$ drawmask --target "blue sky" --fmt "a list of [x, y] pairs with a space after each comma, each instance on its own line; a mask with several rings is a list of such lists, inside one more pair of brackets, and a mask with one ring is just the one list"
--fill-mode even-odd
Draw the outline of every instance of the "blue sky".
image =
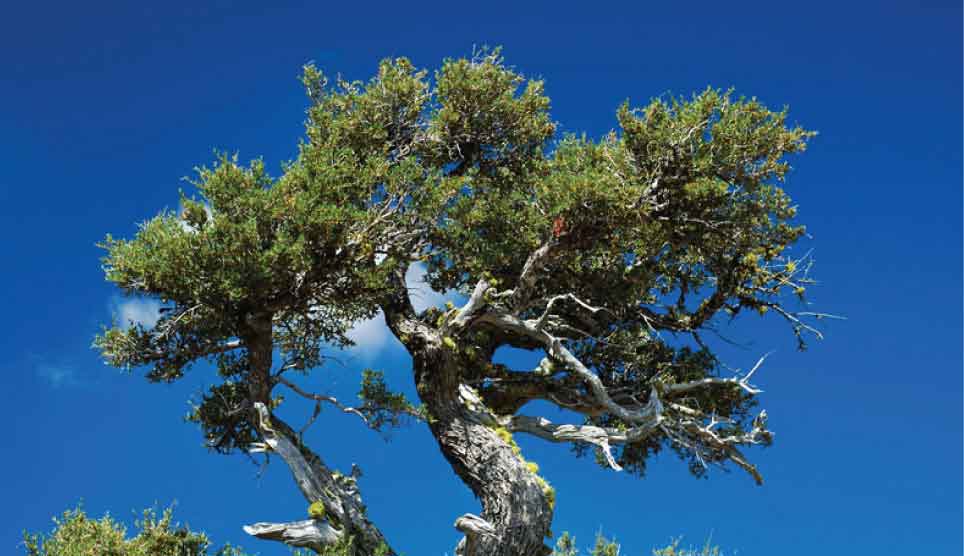
[[[709, 534], [731, 554], [961, 554], [962, 529], [962, 74], [961, 2], [876, 2], [741, 4], [547, 3], [327, 4], [206, 3], [9, 3], [0, 19], [0, 153], [0, 230], [6, 256], [0, 292], [7, 317], [0, 323], [0, 404], [7, 422], [0, 521], [0, 552], [17, 554], [20, 531], [47, 529], [52, 515], [83, 500], [89, 512], [129, 518], [133, 509], [178, 501], [178, 516], [222, 542], [233, 541], [266, 556], [287, 554], [283, 547], [246, 539], [241, 523], [301, 518], [306, 505], [277, 460], [263, 474], [246, 459], [206, 453], [198, 430], [181, 422], [189, 398], [214, 378], [200, 368], [180, 384], [161, 387], [104, 366], [89, 346], [100, 324], [121, 313], [149, 319], [151, 305], [125, 305], [103, 280], [96, 243], [106, 234], [130, 236], [138, 222], [177, 204], [181, 179], [220, 148], [263, 159], [277, 172], [280, 161], [293, 158], [306, 104], [296, 77], [302, 64], [312, 59], [327, 72], [367, 80], [381, 57], [405, 55], [422, 67], [435, 68], [445, 56], [469, 55], [476, 44], [504, 45], [507, 61], [528, 75], [544, 77], [561, 130], [599, 135], [613, 127], [615, 109], [625, 98], [638, 105], [657, 95], [731, 86], [774, 107], [790, 104], [792, 120], [821, 133], [797, 160], [787, 186], [810, 233], [820, 286], [812, 292], [816, 309], [848, 316], [823, 328], [828, 336], [805, 353], [795, 352], [793, 337], [774, 320], [737, 322], [728, 332], [747, 346], [726, 351], [730, 364], [746, 367], [765, 351], [776, 350], [756, 376], [777, 442], [771, 449], [751, 451], [768, 482], [760, 488], [742, 473], [712, 473], [709, 480], [693, 480], [673, 455], [659, 457], [644, 480], [605, 471], [559, 447], [522, 439], [521, 445], [559, 492], [554, 531], [571, 530], [585, 546], [600, 527], [620, 541], [626, 555], [642, 555], [675, 535], [698, 544]], [[456, 516], [479, 508], [442, 459], [424, 426], [401, 428], [387, 443], [346, 416], [327, 411], [315, 428], [315, 449], [342, 469], [357, 461], [366, 472], [361, 484], [371, 514], [397, 548], [410, 556], [450, 554], [459, 534], [451, 526]], [[403, 351], [374, 324], [357, 331], [363, 346], [316, 376], [318, 388], [350, 395], [363, 365], [384, 369], [394, 387], [411, 389], [410, 365]]]

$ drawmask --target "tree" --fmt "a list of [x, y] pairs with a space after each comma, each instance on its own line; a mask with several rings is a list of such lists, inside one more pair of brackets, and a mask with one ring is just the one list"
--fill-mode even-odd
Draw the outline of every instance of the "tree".
[[[160, 213], [128, 240], [106, 238], [106, 277], [129, 295], [158, 297], [163, 315], [153, 327], [116, 322], [95, 340], [108, 362], [123, 368], [149, 366], [148, 380], [175, 382], [198, 360], [213, 362], [223, 382], [212, 387], [192, 413], [215, 452], [272, 451], [283, 457], [312, 510], [308, 520], [246, 526], [251, 535], [317, 550], [350, 537], [358, 554], [389, 550], [382, 532], [368, 520], [354, 476], [332, 471], [274, 411], [285, 391], [356, 414], [372, 428], [396, 423], [405, 414], [424, 420], [454, 471], [482, 502], [482, 515], [463, 514], [454, 525], [464, 534], [456, 553], [471, 556], [545, 554], [556, 493], [513, 441], [514, 432], [572, 445], [577, 456], [593, 452], [601, 465], [642, 475], [648, 458], [667, 446], [687, 459], [696, 476], [714, 465], [735, 464], [761, 484], [762, 477], [740, 448], [771, 443], [765, 412], [752, 413], [760, 391], [749, 382], [756, 368], [733, 376], [715, 354], [713, 333], [721, 322], [747, 312], [778, 316], [788, 323], [803, 347], [813, 313], [793, 309], [791, 299], [803, 300], [811, 260], [788, 252], [805, 230], [794, 222], [795, 207], [780, 185], [789, 170], [786, 156], [803, 151], [813, 133], [786, 123], [787, 113], [710, 88], [689, 98], [659, 97], [642, 109], [618, 108], [618, 129], [598, 140], [557, 135], [541, 81], [523, 79], [494, 50], [444, 62], [432, 79], [404, 58], [383, 61], [368, 83], [339, 80], [332, 84], [311, 64], [302, 76], [311, 103], [298, 157], [271, 177], [260, 160], [244, 166], [227, 154], [197, 172], [195, 197], [182, 196], [182, 211]], [[358, 408], [312, 392], [302, 381], [324, 362], [326, 350], [348, 346], [351, 325], [379, 312], [410, 355], [420, 408], [387, 389], [380, 373], [365, 371]], [[413, 264], [424, 264], [433, 290], [461, 292], [468, 300], [460, 306], [415, 312], [403, 277]], [[493, 363], [493, 354], [506, 345], [543, 354], [539, 367], [528, 371]], [[579, 415], [574, 423], [557, 423], [522, 410], [532, 400], [542, 400]]]

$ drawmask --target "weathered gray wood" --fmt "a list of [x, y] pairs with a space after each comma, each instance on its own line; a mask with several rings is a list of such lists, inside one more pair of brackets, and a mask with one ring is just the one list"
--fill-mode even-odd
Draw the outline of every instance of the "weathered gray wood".
[[458, 544], [455, 550], [456, 556], [464, 556], [478, 553], [478, 541], [484, 537], [490, 537], [499, 541], [499, 536], [496, 531], [494, 526], [480, 517], [473, 514], [465, 514], [457, 519], [454, 524], [456, 529], [463, 533], [465, 536]]
[[[285, 523], [262, 523], [246, 526], [245, 531], [260, 538], [279, 541], [294, 546], [303, 546], [318, 551], [321, 547], [336, 543], [346, 535], [353, 535], [356, 554], [367, 555], [382, 547], [387, 548], [384, 538], [378, 529], [367, 519], [361, 497], [353, 476], [345, 476], [326, 467], [319, 457], [298, 441], [297, 434], [281, 420], [271, 415], [264, 403], [256, 402], [254, 406], [258, 419], [258, 425], [265, 442], [253, 447], [251, 451], [271, 451], [279, 455], [285, 461], [295, 481], [308, 503], [320, 502], [324, 505], [326, 520], [310, 520]], [[307, 542], [310, 544], [293, 544], [296, 542]]]
[[342, 533], [327, 523], [316, 520], [306, 520], [288, 523], [257, 523], [250, 525], [246, 525], [242, 528], [246, 533], [261, 539], [279, 541], [294, 547], [308, 548], [318, 552], [322, 551], [326, 546], [334, 545], [343, 537]]

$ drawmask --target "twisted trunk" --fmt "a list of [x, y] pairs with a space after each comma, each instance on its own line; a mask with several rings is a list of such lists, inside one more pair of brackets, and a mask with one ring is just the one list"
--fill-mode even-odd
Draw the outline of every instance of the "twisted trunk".
[[465, 535], [456, 548], [457, 556], [546, 556], [552, 551], [542, 543], [548, 535], [553, 511], [551, 487], [527, 466], [507, 430], [502, 428], [474, 391], [463, 383], [467, 371], [457, 352], [443, 338], [438, 330], [417, 319], [408, 295], [404, 277], [405, 269], [400, 267], [390, 279], [394, 288], [382, 304], [387, 324], [411, 355], [418, 394], [428, 411], [429, 426], [443, 454], [455, 472], [480, 500], [483, 508], [481, 517], [467, 513], [456, 520], [455, 527]]
[[457, 359], [445, 346], [428, 346], [414, 353], [414, 367], [419, 395], [430, 412], [430, 428], [443, 454], [457, 474], [481, 501], [483, 511], [481, 517], [468, 514], [456, 520], [456, 528], [466, 535], [455, 551], [461, 556], [538, 556], [552, 552], [542, 542], [548, 534], [553, 513], [548, 484], [529, 469], [506, 429], [500, 429], [472, 390], [460, 383], [461, 370]]

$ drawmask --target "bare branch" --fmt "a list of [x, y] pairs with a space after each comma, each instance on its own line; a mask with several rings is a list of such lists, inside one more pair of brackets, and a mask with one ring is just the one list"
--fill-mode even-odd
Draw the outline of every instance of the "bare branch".
[[[592, 314], [593, 315], [603, 311], [609, 311], [605, 308], [592, 306], [571, 293], [566, 294], [557, 295], [549, 299], [543, 313], [536, 322], [536, 328], [542, 329], [545, 325], [547, 320], [552, 314], [553, 307], [559, 302], [565, 300], [571, 301]], [[588, 333], [583, 333], [587, 335]]]
[[158, 328], [163, 328], [158, 336], [158, 339], [163, 339], [172, 333], [177, 330], [177, 325], [185, 316], [190, 314], [203, 306], [201, 304], [197, 304], [189, 308], [184, 309], [177, 314], [177, 316], [170, 320], [162, 323], [159, 323]]
[[311, 393], [302, 389], [296, 384], [286, 379], [282, 375], [275, 378], [280, 382], [296, 393], [308, 399], [333, 405], [345, 413], [356, 415], [368, 426], [370, 426], [369, 422], [365, 415], [357, 408], [345, 405], [339, 402], [335, 397]]
[[[698, 442], [726, 454], [727, 458], [749, 473], [754, 479], [758, 485], [762, 485], [763, 479], [756, 466], [752, 465], [738, 449], [738, 445], [766, 444], [772, 441], [773, 433], [765, 429], [767, 416], [765, 410], [761, 412], [753, 421], [753, 430], [740, 434], [734, 434], [720, 435], [712, 429], [718, 421], [712, 418], [709, 424], [703, 425], [696, 421], [689, 420], [682, 423], [682, 428], [693, 437], [695, 441], [689, 443], [688, 447], [701, 456], [702, 448], [694, 443]], [[704, 458], [700, 457], [700, 461], [706, 466]], [[673, 438], [679, 442], [681, 438], [677, 437]], [[680, 444], [687, 445], [685, 441]]]
[[564, 442], [587, 443], [597, 446], [604, 455], [610, 467], [616, 471], [622, 470], [611, 453], [611, 444], [618, 444], [639, 441], [658, 428], [654, 425], [635, 427], [626, 431], [622, 431], [589, 425], [555, 424], [545, 418], [525, 416], [510, 417], [503, 425], [512, 432], [524, 432], [552, 442]]
[[266, 406], [260, 402], [255, 402], [254, 406], [258, 419], [258, 428], [264, 437], [265, 443], [253, 446], [251, 452], [259, 452], [269, 450], [279, 454], [287, 464], [300, 490], [308, 501], [320, 500], [324, 502], [326, 509], [336, 506], [340, 507], [340, 501], [336, 498], [327, 494], [323, 482], [311, 467], [299, 449], [287, 438], [276, 431], [272, 424], [270, 415]]
[[481, 537], [489, 537], [495, 539], [500, 539], [494, 526], [486, 520], [474, 514], [464, 514], [455, 521], [454, 527], [465, 535], [459, 542], [455, 550], [456, 556], [461, 556], [465, 554], [476, 554], [476, 545]]
[[613, 401], [601, 379], [589, 369], [563, 345], [562, 341], [536, 326], [536, 321], [524, 321], [506, 313], [488, 313], [481, 316], [479, 320], [503, 329], [521, 334], [541, 343], [550, 357], [559, 362], [588, 385], [593, 396], [598, 403], [615, 416], [625, 421], [638, 424], [648, 424], [655, 420], [659, 420], [662, 407], [656, 391], [652, 391], [649, 401], [645, 407], [639, 410], [630, 410]]
[[749, 393], [755, 395], [763, 391], [750, 385], [749, 380], [762, 364], [765, 360], [773, 352], [769, 352], [761, 357], [750, 371], [741, 377], [724, 378], [716, 377], [707, 377], [702, 379], [676, 384], [665, 385], [661, 387], [662, 392], [670, 395], [682, 393], [709, 386], [718, 385], [735, 385]]
[[494, 528], [488, 521], [474, 514], [465, 514], [457, 519], [454, 525], [457, 530], [467, 535], [486, 535], [498, 538]]

